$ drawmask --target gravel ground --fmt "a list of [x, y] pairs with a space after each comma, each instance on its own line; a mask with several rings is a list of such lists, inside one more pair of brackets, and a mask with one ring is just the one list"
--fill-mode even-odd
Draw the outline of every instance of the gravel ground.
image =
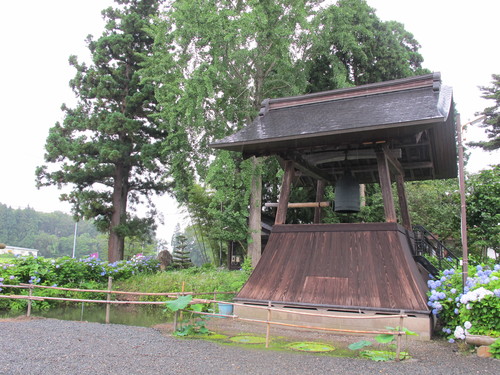
[[[151, 328], [46, 319], [32, 319], [21, 318], [0, 320], [0, 374], [16, 375], [47, 374], [53, 375], [66, 374], [228, 374], [411, 374], [425, 375], [454, 374], [500, 374], [500, 361], [460, 353], [452, 346], [443, 342], [410, 342], [409, 350], [414, 359], [398, 362], [380, 363], [362, 359], [342, 358], [301, 353], [255, 349], [223, 345], [203, 340], [183, 340], [170, 336], [171, 329], [167, 326]], [[321, 333], [289, 331], [280, 330], [276, 335], [306, 340], [317, 339], [324, 342], [347, 340], [345, 336], [334, 336]], [[263, 328], [215, 318], [213, 325], [218, 331], [228, 333], [235, 330], [263, 333]]]

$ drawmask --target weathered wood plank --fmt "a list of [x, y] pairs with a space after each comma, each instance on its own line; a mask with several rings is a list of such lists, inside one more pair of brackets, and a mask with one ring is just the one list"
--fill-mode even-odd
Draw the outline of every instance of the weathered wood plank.
[[338, 231], [339, 224], [305, 225], [282, 225], [274, 228], [291, 227], [285, 232], [273, 230], [262, 258], [247, 282], [236, 298], [247, 301], [272, 301], [292, 304], [297, 303], [305, 306], [356, 307], [379, 308], [383, 310], [428, 311], [426, 300], [426, 283], [422, 278], [412, 257], [406, 236], [406, 231], [399, 225], [391, 223], [378, 223], [378, 227], [371, 224], [353, 224], [343, 227], [345, 231]]

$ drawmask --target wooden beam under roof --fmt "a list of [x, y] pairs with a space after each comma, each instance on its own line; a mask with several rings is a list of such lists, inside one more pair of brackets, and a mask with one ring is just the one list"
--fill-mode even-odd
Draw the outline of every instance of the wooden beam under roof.
[[397, 158], [393, 156], [392, 150], [390, 150], [386, 144], [382, 149], [386, 157], [390, 167], [394, 169], [396, 172], [396, 174], [404, 176], [404, 172], [403, 168], [401, 164]]
[[331, 181], [331, 176], [327, 173], [319, 168], [312, 165], [303, 159], [302, 156], [297, 153], [291, 153], [279, 158], [283, 160], [287, 159], [292, 160], [295, 164], [295, 168], [297, 169], [306, 175], [312, 177], [317, 180], [323, 180], [327, 182]]

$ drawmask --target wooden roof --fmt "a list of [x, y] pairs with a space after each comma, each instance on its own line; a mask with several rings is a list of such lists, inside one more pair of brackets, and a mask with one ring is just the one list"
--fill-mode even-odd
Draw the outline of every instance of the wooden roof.
[[360, 183], [378, 182], [378, 178], [375, 151], [384, 144], [401, 163], [405, 173], [405, 180], [419, 180], [457, 177], [455, 130], [451, 88], [441, 84], [440, 73], [426, 75], [300, 96], [264, 100], [260, 112], [255, 121], [236, 133], [211, 144], [215, 148], [241, 152], [246, 156], [278, 155], [284, 159], [293, 160], [295, 164], [304, 174], [334, 183], [349, 168]]
[[275, 225], [261, 259], [254, 271], [235, 299], [236, 301], [265, 302], [332, 308], [365, 308], [383, 311], [429, 312], [426, 295], [427, 287], [412, 257], [406, 232], [401, 226], [393, 223], [371, 223], [362, 224]]

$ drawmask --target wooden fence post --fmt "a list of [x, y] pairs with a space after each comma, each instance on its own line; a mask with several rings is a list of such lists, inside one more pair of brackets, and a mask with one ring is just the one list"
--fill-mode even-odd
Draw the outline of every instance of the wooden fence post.
[[399, 326], [397, 328], [399, 332], [397, 338], [396, 358], [396, 361], [400, 361], [401, 345], [401, 333], [400, 333], [403, 329], [403, 321], [404, 317], [403, 316], [404, 312], [402, 309], [400, 312]]
[[27, 317], [30, 317], [31, 313], [32, 303], [32, 292], [33, 288], [31, 284], [29, 286], [29, 295], [28, 302], [27, 313]]
[[110, 308], [111, 304], [109, 303], [111, 300], [112, 281], [112, 277], [110, 275], [108, 278], [108, 291], [107, 295], [106, 314], [105, 323], [108, 324], [110, 323]]
[[269, 346], [270, 327], [271, 315], [271, 301], [268, 301], [268, 310], [267, 319], [266, 338], [266, 348], [270, 347]]
[[179, 310], [177, 310], [176, 312], [175, 310], [174, 317], [174, 334], [177, 331], [178, 321]]

